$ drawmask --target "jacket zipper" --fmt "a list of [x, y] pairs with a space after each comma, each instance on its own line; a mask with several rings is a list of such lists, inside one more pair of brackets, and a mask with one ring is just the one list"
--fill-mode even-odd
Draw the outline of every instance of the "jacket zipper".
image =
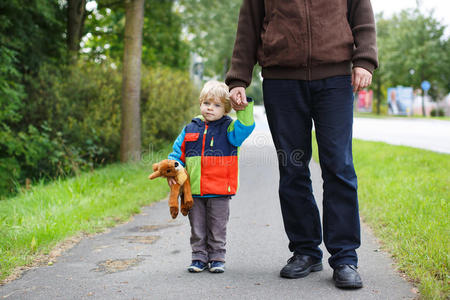
[[230, 195], [231, 190], [230, 183], [231, 179], [230, 181], [230, 168], [227, 168], [227, 190]]
[[308, 76], [308, 80], [311, 80], [311, 51], [312, 53], [311, 31], [310, 17], [309, 12], [310, 14], [308, 3], [309, 0], [305, 0], [305, 4], [306, 18], [307, 23], [308, 41], [308, 51], [307, 60]]
[[205, 148], [205, 143], [208, 126], [205, 122], [205, 128], [203, 136], [202, 145], [201, 162], [200, 182], [200, 195], [203, 196], [202, 179], [202, 173], [201, 175], [203, 168], [203, 160]]

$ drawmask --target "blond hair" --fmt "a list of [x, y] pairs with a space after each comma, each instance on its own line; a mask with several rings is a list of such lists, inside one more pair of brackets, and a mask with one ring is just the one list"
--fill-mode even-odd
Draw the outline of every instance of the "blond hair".
[[200, 105], [206, 100], [214, 100], [219, 99], [222, 104], [224, 104], [225, 109], [225, 113], [229, 113], [231, 110], [231, 106], [229, 90], [228, 86], [225, 83], [214, 80], [209, 80], [211, 81], [206, 82], [201, 91], [199, 99]]

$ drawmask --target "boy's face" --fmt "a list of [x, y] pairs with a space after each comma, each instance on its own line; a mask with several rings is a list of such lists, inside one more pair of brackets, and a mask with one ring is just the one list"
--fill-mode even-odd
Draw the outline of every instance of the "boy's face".
[[206, 121], [211, 122], [217, 120], [221, 118], [225, 115], [225, 108], [224, 104], [220, 101], [221, 100], [216, 98], [212, 98], [210, 99], [206, 99], [201, 103], [200, 108], [202, 116], [204, 117]]

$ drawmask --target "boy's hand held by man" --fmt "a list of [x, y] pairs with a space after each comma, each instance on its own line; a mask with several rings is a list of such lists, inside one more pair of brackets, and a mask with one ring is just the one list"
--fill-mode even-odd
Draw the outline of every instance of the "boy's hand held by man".
[[167, 181], [169, 186], [171, 186], [177, 184], [177, 183], [174, 177], [167, 177]]

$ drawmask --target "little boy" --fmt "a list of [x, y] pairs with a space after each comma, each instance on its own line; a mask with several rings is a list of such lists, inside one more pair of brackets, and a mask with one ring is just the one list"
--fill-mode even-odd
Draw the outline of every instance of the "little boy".
[[[237, 111], [237, 121], [227, 116], [231, 109], [228, 86], [224, 83], [213, 80], [205, 84], [200, 94], [200, 107], [201, 115], [194, 118], [190, 123], [185, 126], [173, 145], [173, 152], [167, 157], [184, 165], [190, 177], [191, 188], [194, 200], [194, 205], [189, 214], [191, 230], [192, 263], [188, 268], [188, 272], [201, 272], [209, 266], [209, 271], [213, 273], [223, 273], [225, 260], [226, 228], [229, 217], [229, 201], [236, 192], [238, 187], [238, 156], [239, 148], [243, 142], [251, 133], [255, 126], [253, 116], [253, 101], [248, 98], [249, 104], [244, 111]], [[174, 179], [169, 179], [169, 185], [174, 183]]]

